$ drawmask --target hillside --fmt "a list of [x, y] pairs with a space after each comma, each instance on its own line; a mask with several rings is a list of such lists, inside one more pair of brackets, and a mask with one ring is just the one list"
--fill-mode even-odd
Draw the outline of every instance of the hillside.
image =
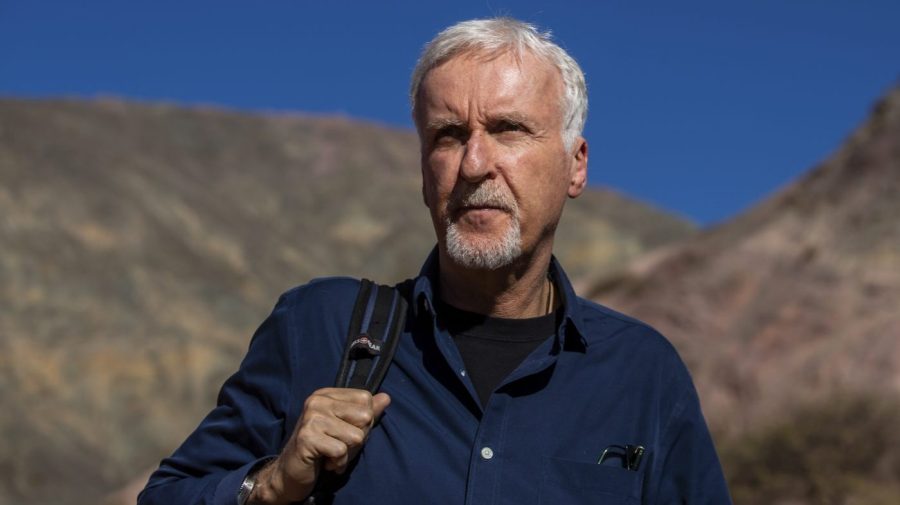
[[[688, 240], [641, 257], [625, 271], [596, 285], [591, 295], [596, 300], [646, 320], [668, 335], [688, 362], [717, 433], [723, 441], [749, 437], [757, 443], [761, 427], [782, 422], [780, 430], [794, 433], [780, 445], [795, 448], [799, 454], [817, 454], [822, 446], [833, 446], [837, 461], [868, 446], [858, 442], [877, 438], [878, 431], [858, 422], [872, 411], [885, 413], [893, 424], [900, 421], [894, 407], [900, 400], [900, 94], [900, 88], [895, 88], [875, 106], [869, 118], [833, 155], [796, 182], [738, 218]], [[870, 475], [854, 477], [871, 489], [889, 489], [883, 502], [871, 497], [842, 501], [865, 486], [849, 483], [840, 491], [817, 491], [818, 501], [786, 501], [792, 503], [897, 503], [900, 494], [900, 461], [895, 454], [900, 438], [892, 434], [872, 451], [857, 469], [872, 468]], [[832, 419], [821, 439], [802, 439], [813, 446], [795, 445], [803, 432], [815, 432], [813, 419]], [[805, 484], [811, 489], [825, 489], [831, 476], [822, 474]], [[804, 471], [805, 456], [783, 475]], [[847, 479], [848, 472], [841, 470], [839, 479]]]
[[[414, 274], [434, 241], [420, 193], [417, 144], [413, 133], [345, 119], [261, 114], [118, 101], [14, 100], [0, 100], [0, 385], [0, 504], [90, 503], [152, 466], [180, 441], [214, 402], [216, 388], [236, 366], [253, 330], [283, 290], [316, 276], [341, 274], [371, 277], [386, 283]], [[593, 189], [567, 207], [557, 250], [573, 277], [591, 278], [609, 273], [641, 253], [692, 233], [692, 225], [610, 191]]]

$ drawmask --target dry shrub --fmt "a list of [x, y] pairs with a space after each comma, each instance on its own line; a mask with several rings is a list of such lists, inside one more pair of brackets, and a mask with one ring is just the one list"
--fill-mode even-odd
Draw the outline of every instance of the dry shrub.
[[801, 405], [791, 410], [781, 421], [723, 444], [722, 457], [735, 503], [742, 505], [804, 504], [829, 505], [897, 505], [900, 501], [900, 400], [894, 395], [875, 395], [871, 393], [842, 393], [831, 396], [828, 401]]

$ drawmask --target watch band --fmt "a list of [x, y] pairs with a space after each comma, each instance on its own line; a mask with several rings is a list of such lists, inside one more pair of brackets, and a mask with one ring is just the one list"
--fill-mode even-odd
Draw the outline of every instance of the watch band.
[[256, 469], [253, 471], [249, 472], [242, 482], [237, 495], [237, 505], [247, 505], [252, 492], [256, 484]]
[[257, 483], [256, 479], [260, 470], [275, 459], [276, 459], [276, 456], [271, 456], [260, 460], [250, 468], [242, 482], [236, 497], [236, 505], [247, 505], [249, 501], [251, 494]]

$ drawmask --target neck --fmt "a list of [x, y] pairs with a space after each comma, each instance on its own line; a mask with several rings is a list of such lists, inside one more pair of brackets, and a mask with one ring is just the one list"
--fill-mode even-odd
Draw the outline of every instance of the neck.
[[550, 247], [543, 251], [536, 251], [528, 257], [523, 257], [510, 266], [495, 270], [467, 269], [455, 263], [441, 248], [439, 255], [440, 294], [444, 302], [464, 310], [495, 317], [514, 318], [526, 318], [544, 315], [553, 309], [554, 301], [557, 297], [553, 293], [553, 287], [547, 276], [551, 255]]

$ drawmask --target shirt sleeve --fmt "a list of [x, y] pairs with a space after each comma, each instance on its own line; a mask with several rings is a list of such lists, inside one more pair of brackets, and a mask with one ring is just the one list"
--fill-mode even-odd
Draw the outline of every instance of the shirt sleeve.
[[200, 504], [235, 505], [238, 491], [247, 473], [259, 463], [280, 453], [286, 436], [286, 418], [288, 417], [294, 355], [289, 347], [291, 343], [285, 322], [284, 295], [273, 311], [253, 336], [248, 351], [237, 372], [226, 381], [219, 393], [216, 406], [171, 457], [163, 460], [138, 498], [138, 505]]
[[698, 397], [693, 385], [689, 382], [664, 432], [662, 461], [655, 495], [648, 502], [657, 505], [728, 505], [732, 503], [722, 469], [710, 434], [702, 413]]

